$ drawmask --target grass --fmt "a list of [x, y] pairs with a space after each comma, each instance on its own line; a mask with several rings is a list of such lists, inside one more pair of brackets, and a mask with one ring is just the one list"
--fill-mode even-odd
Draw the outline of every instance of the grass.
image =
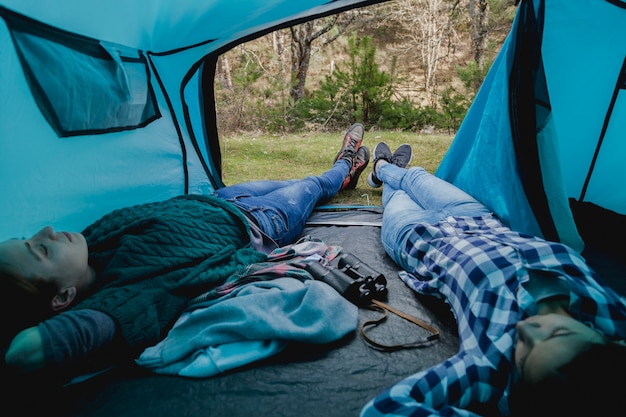
[[[223, 169], [223, 180], [226, 185], [247, 181], [266, 179], [284, 179], [301, 178], [308, 175], [319, 175], [329, 168], [341, 145], [345, 132], [329, 133], [313, 132], [290, 136], [239, 134], [221, 138], [221, 145]], [[413, 147], [414, 155], [411, 165], [423, 167], [430, 172], [435, 171], [454, 137], [447, 135], [430, 135], [407, 132], [377, 131], [366, 132], [363, 144], [372, 150], [378, 142], [385, 141], [394, 151], [401, 143], [409, 143]], [[368, 187], [366, 179], [372, 167], [368, 166], [360, 177], [356, 189], [343, 191], [337, 194], [328, 204], [338, 204], [381, 205], [382, 188], [376, 189]]]

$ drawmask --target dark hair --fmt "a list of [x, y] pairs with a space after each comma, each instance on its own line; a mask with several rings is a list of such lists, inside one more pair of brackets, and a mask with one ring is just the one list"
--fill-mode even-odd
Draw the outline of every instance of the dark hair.
[[54, 312], [51, 307], [51, 300], [57, 292], [56, 285], [42, 281], [33, 283], [17, 275], [0, 270], [0, 291], [3, 301], [0, 305], [0, 318], [1, 322], [0, 341], [0, 346], [7, 346], [13, 338], [19, 331], [32, 326], [52, 316]]
[[593, 344], [591, 348], [581, 353], [559, 369], [559, 376], [547, 378], [535, 384], [523, 382], [512, 390], [510, 400], [511, 411], [513, 416], [531, 416], [535, 417], [548, 416], [601, 416], [622, 415], [626, 404], [626, 398], [621, 380], [626, 374], [626, 346], [611, 342], [604, 344]]

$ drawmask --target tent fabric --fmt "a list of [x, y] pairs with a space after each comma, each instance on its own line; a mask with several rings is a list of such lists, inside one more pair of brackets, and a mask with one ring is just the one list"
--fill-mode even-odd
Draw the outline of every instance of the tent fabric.
[[147, 60], [142, 52], [133, 49], [125, 50], [119, 46], [79, 36], [46, 26], [18, 14], [6, 11], [4, 16], [11, 33], [16, 51], [33, 95], [42, 113], [57, 135], [62, 137], [73, 135], [103, 132], [140, 127], [158, 118], [153, 90], [150, 84]]
[[591, 203], [617, 214], [622, 222], [626, 211], [626, 189], [617, 185], [615, 180], [626, 175], [624, 132], [626, 125], [623, 115], [626, 108], [625, 78], [626, 48], [622, 28], [626, 22], [626, 3], [622, 1], [583, 1], [536, 0], [522, 2], [512, 29], [458, 133], [436, 174], [460, 187], [486, 204], [514, 229], [565, 243], [580, 252], [584, 245], [570, 207], [572, 201]]

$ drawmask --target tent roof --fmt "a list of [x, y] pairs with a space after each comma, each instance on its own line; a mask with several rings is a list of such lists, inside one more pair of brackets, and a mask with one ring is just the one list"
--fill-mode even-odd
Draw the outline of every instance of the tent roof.
[[242, 37], [247, 33], [256, 33], [265, 26], [274, 26], [282, 21], [292, 21], [298, 18], [318, 14], [324, 14], [334, 10], [376, 3], [382, 1], [344, 0], [331, 1], [323, 0], [236, 0], [236, 8], [229, 0], [214, 0], [207, 2], [192, 0], [110, 0], [0, 0], [0, 5], [45, 23], [74, 33], [147, 51], [160, 53], [204, 42]]

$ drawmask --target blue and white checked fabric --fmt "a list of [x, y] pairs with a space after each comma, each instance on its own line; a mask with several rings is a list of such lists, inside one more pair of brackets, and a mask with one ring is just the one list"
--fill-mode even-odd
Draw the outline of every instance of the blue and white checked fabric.
[[449, 305], [457, 321], [460, 344], [460, 351], [448, 360], [429, 369], [417, 373], [399, 382], [368, 403], [362, 411], [362, 416], [471, 416], [490, 413], [509, 414], [508, 395], [517, 378], [513, 360], [516, 337], [515, 323], [537, 312], [535, 301], [521, 284], [529, 280], [529, 270], [541, 270], [558, 279], [565, 279], [570, 289], [570, 314], [610, 338], [626, 339], [626, 299], [618, 295], [603, 283], [578, 254], [566, 246], [512, 231], [492, 216], [479, 217], [450, 217], [435, 225], [417, 225], [411, 233], [405, 248], [412, 270], [399, 272], [401, 279], [416, 292], [444, 299]]

